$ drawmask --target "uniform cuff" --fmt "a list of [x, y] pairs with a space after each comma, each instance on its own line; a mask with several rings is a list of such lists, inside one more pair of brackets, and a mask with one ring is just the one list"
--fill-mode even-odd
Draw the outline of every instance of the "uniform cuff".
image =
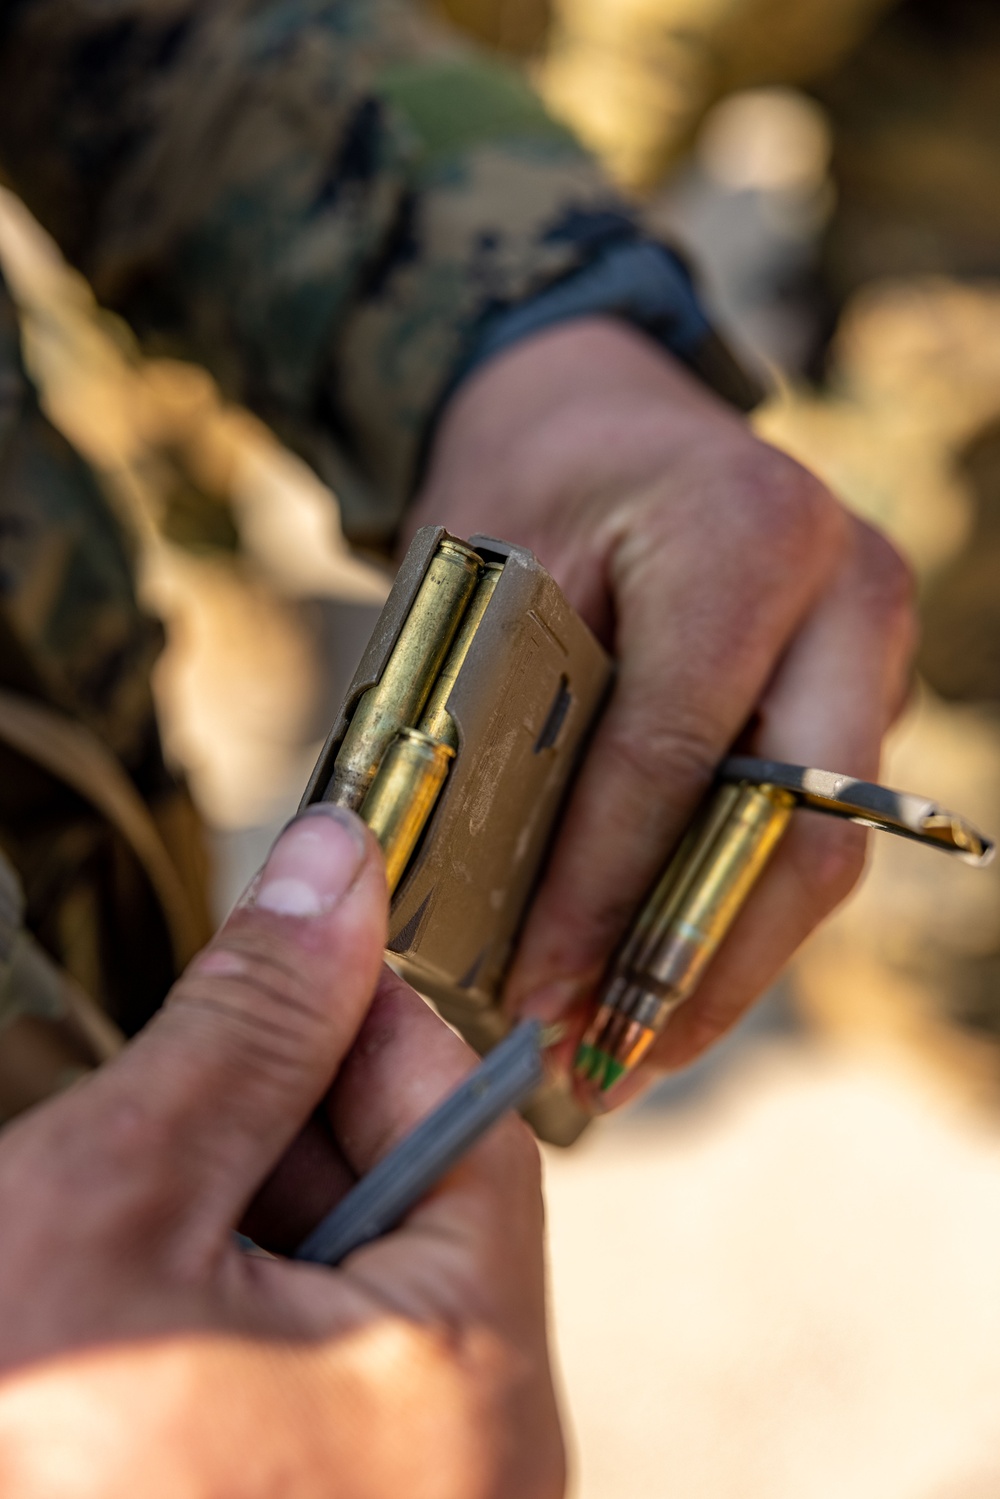
[[738, 361], [714, 327], [700, 301], [689, 268], [675, 250], [647, 239], [607, 247], [596, 260], [525, 302], [485, 316], [452, 380], [451, 390], [487, 360], [524, 338], [549, 327], [584, 316], [603, 315], [618, 317], [652, 337], [722, 397], [742, 411], [750, 411], [765, 397], [765, 388]]

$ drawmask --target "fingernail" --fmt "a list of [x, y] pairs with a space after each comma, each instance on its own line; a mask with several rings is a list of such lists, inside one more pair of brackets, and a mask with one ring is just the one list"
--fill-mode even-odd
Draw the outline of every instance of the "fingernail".
[[332, 909], [351, 887], [366, 857], [367, 841], [363, 824], [352, 812], [326, 804], [315, 804], [285, 828], [273, 847], [253, 889], [249, 894], [249, 903], [259, 908], [294, 917], [314, 917]]

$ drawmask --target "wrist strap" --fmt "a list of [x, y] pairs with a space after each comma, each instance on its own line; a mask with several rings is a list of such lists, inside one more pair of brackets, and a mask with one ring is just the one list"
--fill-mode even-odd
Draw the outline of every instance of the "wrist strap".
[[655, 241], [642, 239], [608, 245], [593, 261], [523, 302], [495, 310], [484, 317], [452, 382], [451, 389], [486, 360], [525, 337], [549, 327], [583, 316], [598, 314], [616, 316], [642, 330], [679, 359], [721, 397], [745, 412], [754, 408], [766, 393], [761, 383], [743, 368], [711, 323], [700, 302], [689, 269], [678, 252]]

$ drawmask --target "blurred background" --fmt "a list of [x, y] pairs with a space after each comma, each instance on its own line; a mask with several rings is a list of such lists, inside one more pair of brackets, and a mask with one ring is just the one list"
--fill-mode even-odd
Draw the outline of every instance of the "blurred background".
[[[565, 1154], [546, 1152], [555, 1328], [574, 1451], [576, 1499], [995, 1499], [1000, 1485], [1000, 880], [883, 837], [861, 892], [812, 941], [778, 989], [711, 1056]], [[441, 0], [436, 7], [488, 47], [518, 56], [553, 111], [568, 120], [696, 261], [709, 300], [739, 347], [770, 368], [775, 394], [754, 419], [761, 433], [812, 467], [850, 504], [884, 528], [912, 561], [919, 579], [924, 636], [914, 701], [892, 737], [882, 779], [930, 795], [1000, 833], [1000, 9], [984, 0]], [[254, 417], [224, 403], [202, 370], [141, 357], [127, 329], [103, 312], [15, 197], [0, 194], [0, 262], [21, 309], [28, 360], [53, 420], [99, 469], [140, 550], [143, 599], [168, 630], [155, 685], [169, 754], [185, 772], [212, 833], [216, 914], [222, 916], [296, 803], [326, 727], [389, 586], [382, 565], [346, 552], [333, 494]]]

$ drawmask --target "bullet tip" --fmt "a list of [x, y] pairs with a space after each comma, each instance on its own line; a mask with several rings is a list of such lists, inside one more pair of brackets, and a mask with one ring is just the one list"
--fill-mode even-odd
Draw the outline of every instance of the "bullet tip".
[[595, 1085], [602, 1093], [611, 1088], [625, 1072], [625, 1065], [600, 1047], [590, 1044], [581, 1044], [577, 1051], [574, 1061], [574, 1069], [577, 1075]]

